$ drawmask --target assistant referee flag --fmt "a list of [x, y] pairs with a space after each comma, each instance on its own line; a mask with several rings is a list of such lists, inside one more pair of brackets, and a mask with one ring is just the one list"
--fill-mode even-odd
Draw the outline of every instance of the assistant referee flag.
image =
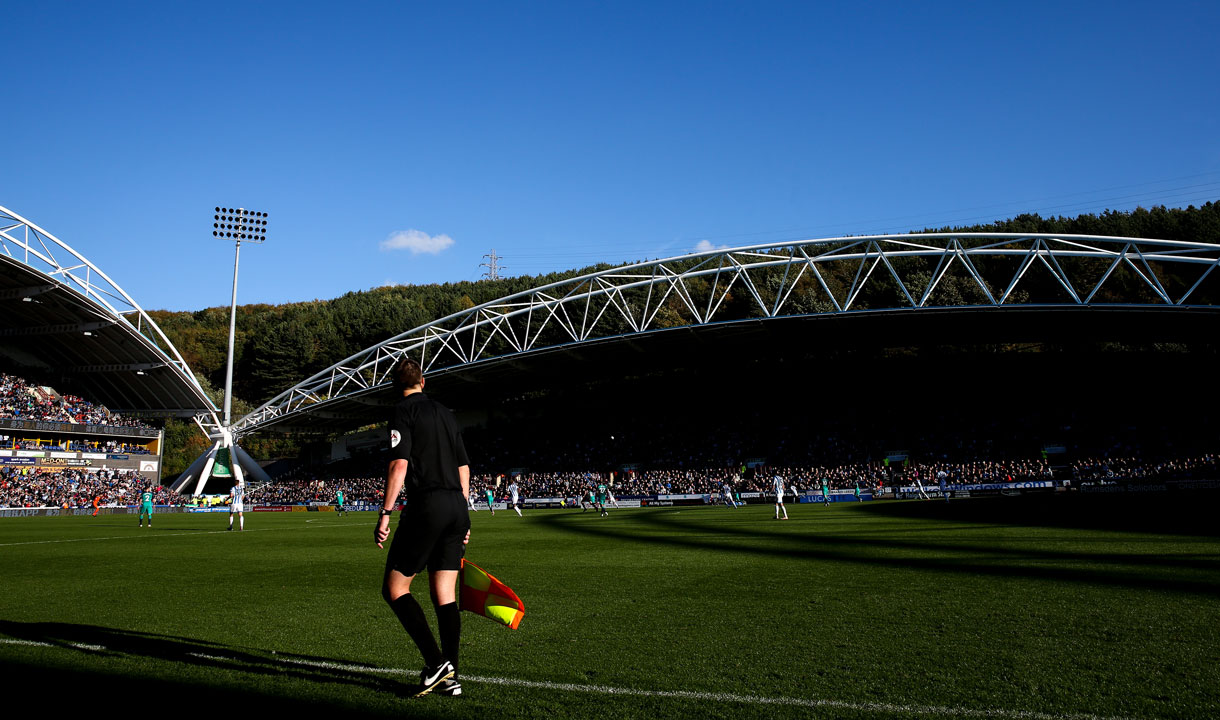
[[516, 630], [524, 614], [524, 605], [513, 590], [470, 561], [463, 558], [462, 563], [459, 602], [459, 609], [487, 617], [508, 626]]

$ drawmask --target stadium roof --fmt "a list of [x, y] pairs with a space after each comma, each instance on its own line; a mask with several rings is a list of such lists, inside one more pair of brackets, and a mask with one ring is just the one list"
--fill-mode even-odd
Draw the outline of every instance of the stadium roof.
[[[388, 402], [388, 373], [400, 356], [411, 355], [423, 364], [433, 390], [453, 408], [485, 409], [501, 398], [578, 384], [585, 378], [614, 378], [697, 362], [700, 355], [732, 363], [769, 353], [776, 357], [825, 357], [839, 347], [861, 347], [878, 340], [894, 345], [1078, 341], [1171, 342], [1211, 341], [1219, 318], [1220, 244], [1123, 237], [997, 233], [929, 233], [808, 240], [778, 247], [763, 245], [723, 249], [614, 268], [560, 281], [479, 305], [399, 334], [350, 357], [288, 389], [236, 423], [239, 434], [270, 428], [334, 431], [379, 421]], [[686, 390], [679, 378], [673, 385], [674, 398]]]
[[[900, 388], [910, 382], [958, 382], [972, 376], [955, 368], [954, 380], [909, 374], [918, 357], [889, 354], [888, 349], [951, 346], [1004, 346], [1032, 343], [1089, 345], [1124, 338], [1149, 343], [1189, 343], [1208, 336], [1220, 323], [1220, 309], [1196, 309], [1188, 313], [1175, 308], [1113, 307], [1064, 307], [983, 309], [975, 307], [919, 311], [881, 310], [844, 316], [812, 315], [682, 327], [570, 344], [440, 369], [428, 374], [426, 391], [457, 412], [484, 413], [515, 405], [537, 404], [544, 397], [566, 401], [575, 417], [603, 411], [601, 402], [646, 413], [666, 412], [690, 393], [721, 393], [729, 403], [742, 399], [741, 387], [765, 387], [770, 394], [790, 392], [792, 383], [821, 384], [831, 395], [869, 383]], [[356, 392], [346, 393], [251, 430], [335, 434], [384, 421], [396, 399], [387, 385], [382, 384]], [[862, 367], [875, 369], [881, 357], [895, 375], [861, 378]], [[1070, 368], [1072, 360], [1061, 360], [1063, 373], [1084, 372], [1099, 381], [1096, 368]], [[1130, 370], [1134, 361], [1111, 358], [1107, 361]], [[1003, 373], [1007, 383], [1014, 376], [1010, 367]], [[1021, 360], [1032, 369], [1028, 353]], [[1180, 355], [1165, 360], [1182, 363]]]
[[129, 414], [192, 416], [216, 410], [173, 345], [156, 324], [132, 298], [90, 261], [43, 229], [7, 209], [0, 206], [0, 355], [12, 371], [31, 381], [49, 383], [58, 391], [78, 394], [113, 411]]

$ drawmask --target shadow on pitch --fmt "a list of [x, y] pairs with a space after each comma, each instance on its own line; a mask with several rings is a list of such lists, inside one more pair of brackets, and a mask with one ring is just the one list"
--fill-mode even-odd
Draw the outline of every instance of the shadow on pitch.
[[[1068, 552], [1001, 545], [994, 546], [950, 540], [941, 542], [893, 528], [889, 537], [863, 536], [850, 532], [835, 534], [833, 527], [816, 528], [814, 533], [791, 532], [802, 525], [778, 527], [767, 522], [730, 524], [699, 522], [669, 511], [646, 511], [631, 514], [629, 524], [585, 522], [575, 514], [547, 514], [541, 522], [560, 530], [604, 538], [729, 553], [782, 556], [794, 560], [833, 561], [885, 567], [1003, 578], [1018, 578], [1197, 594], [1220, 597], [1220, 558], [1213, 554], [1171, 555], [1107, 552]], [[1007, 502], [1012, 498], [941, 504], [939, 508], [922, 509], [931, 514], [907, 516], [932, 521], [949, 519], [943, 513], [961, 513], [954, 518], [963, 522], [1000, 524], [997, 517], [1010, 517], [1006, 508], [988, 520], [971, 517], [971, 505]], [[865, 506], [849, 507], [848, 512], [873, 512]], [[1016, 522], [1015, 516], [1008, 524], [1013, 526], [1037, 524]], [[663, 533], [638, 533], [641, 527]], [[897, 505], [933, 505], [929, 503], [893, 503]], [[979, 508], [984, 517], [995, 508]]]
[[[12, 639], [56, 647], [76, 654], [69, 669], [0, 660], [0, 675], [10, 687], [21, 689], [25, 697], [63, 698], [66, 687], [77, 698], [130, 697], [175, 708], [174, 715], [203, 716], [237, 710], [241, 716], [261, 709], [277, 715], [299, 711], [309, 717], [325, 711], [370, 713], [368, 706], [313, 699], [308, 701], [251, 687], [259, 682], [250, 675], [322, 685], [336, 685], [392, 695], [403, 693], [405, 681], [377, 676], [367, 672], [312, 666], [320, 663], [344, 665], [346, 661], [228, 646], [186, 637], [137, 632], [89, 625], [51, 622], [21, 623], [0, 619], [0, 634]], [[396, 702], [385, 713], [403, 717], [432, 717], [427, 706], [405, 708]], [[153, 662], [156, 674], [151, 674], [140, 663]], [[180, 675], [183, 679], [169, 679], [164, 675]], [[115, 664], [125, 660], [135, 664]]]

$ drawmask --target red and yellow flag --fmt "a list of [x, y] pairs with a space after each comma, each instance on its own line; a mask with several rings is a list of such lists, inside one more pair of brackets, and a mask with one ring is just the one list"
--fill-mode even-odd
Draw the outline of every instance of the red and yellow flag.
[[461, 573], [459, 601], [459, 609], [487, 617], [508, 626], [516, 630], [524, 614], [524, 605], [513, 590], [470, 561], [463, 558]]

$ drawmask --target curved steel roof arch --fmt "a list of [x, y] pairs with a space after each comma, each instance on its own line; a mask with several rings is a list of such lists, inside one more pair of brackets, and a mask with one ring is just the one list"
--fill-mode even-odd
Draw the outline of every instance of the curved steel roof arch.
[[[401, 333], [350, 357], [284, 391], [236, 423], [235, 430], [242, 434], [306, 413], [322, 413], [342, 399], [365, 395], [388, 384], [388, 372], [404, 353], [416, 358], [428, 373], [546, 349], [683, 326], [704, 325], [743, 319], [743, 304], [755, 318], [846, 314], [887, 308], [909, 310], [1020, 307], [1087, 307], [1100, 305], [1189, 309], [1196, 292], [1220, 265], [1220, 244], [1124, 237], [1004, 233], [929, 233], [829, 238], [728, 248], [627, 265], [574, 277], [484, 303]], [[956, 297], [942, 298], [952, 273], [957, 276]], [[879, 304], [869, 295], [882, 284], [890, 299]]]
[[[157, 324], [132, 297], [99, 268], [78, 252], [44, 229], [12, 211], [0, 205], [0, 259], [39, 284], [20, 286], [25, 279], [2, 292], [4, 299], [17, 299], [43, 304], [47, 292], [63, 291], [71, 304], [76, 322], [45, 328], [11, 328], [5, 332], [14, 336], [29, 335], [83, 334], [105, 342], [112, 336], [104, 354], [109, 362], [94, 361], [86, 366], [78, 366], [70, 370], [91, 375], [130, 373], [142, 376], [140, 380], [130, 380], [129, 386], [148, 384], [148, 391], [126, 393], [130, 401], [153, 400], [147, 407], [124, 407], [120, 409], [192, 415], [201, 413], [215, 424], [215, 407], [176, 348]], [[170, 370], [168, 382], [153, 379], [153, 374], [163, 368]], [[113, 407], [117, 401], [101, 398], [97, 400]], [[128, 344], [127, 339], [136, 339], [135, 347]]]

